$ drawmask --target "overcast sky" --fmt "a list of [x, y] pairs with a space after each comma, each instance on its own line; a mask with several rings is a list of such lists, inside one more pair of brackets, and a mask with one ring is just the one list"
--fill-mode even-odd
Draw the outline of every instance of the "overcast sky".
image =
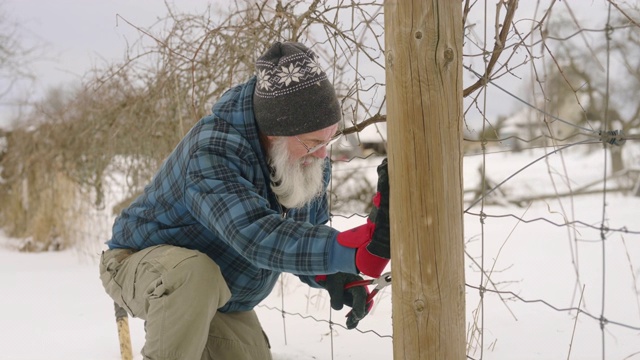
[[[44, 45], [48, 59], [38, 63], [38, 72], [44, 72], [42, 81], [51, 84], [80, 76], [95, 64], [101, 64], [104, 60], [109, 61], [121, 59], [127, 46], [126, 41], [135, 41], [139, 36], [131, 26], [117, 19], [117, 15], [142, 28], [148, 28], [159, 18], [164, 17], [167, 13], [164, 1], [157, 0], [4, 0], [4, 9], [14, 20], [19, 22], [25, 33], [24, 39], [30, 43], [39, 43]], [[184, 11], [193, 11], [202, 12], [206, 10], [207, 1], [197, 0], [179, 0], [177, 5], [170, 1], [172, 8]]]
[[[139, 35], [135, 29], [121, 20], [117, 19], [116, 14], [142, 28], [148, 28], [167, 14], [167, 9], [164, 1], [157, 0], [0, 0], [0, 8], [10, 20], [19, 24], [21, 41], [29, 48], [37, 44], [42, 54], [34, 65], [33, 71], [37, 77], [36, 82], [28, 90], [40, 94], [44, 89], [77, 81], [91, 68], [122, 59], [127, 46], [127, 41], [132, 42], [138, 39]], [[178, 0], [175, 5], [173, 1], [167, 1], [171, 7], [180, 11], [201, 13], [207, 10], [208, 1], [196, 0]], [[12, 111], [6, 107], [0, 107], [0, 126], [5, 125], [12, 115]]]
[[[44, 55], [35, 65], [34, 70], [38, 81], [29, 89], [41, 94], [44, 89], [78, 80], [94, 66], [99, 66], [122, 59], [127, 46], [127, 41], [133, 42], [140, 36], [133, 27], [116, 18], [116, 14], [142, 28], [148, 28], [167, 13], [165, 2], [160, 0], [0, 0], [0, 8], [14, 21], [20, 24], [23, 42], [28, 45], [38, 44]], [[203, 13], [212, 1], [196, 0], [167, 0], [170, 6], [180, 12]], [[593, 13], [591, 6], [605, 3], [604, 0], [569, 1], [577, 14]], [[531, 17], [536, 0], [522, 0], [517, 11], [518, 17]], [[11, 117], [11, 113], [0, 107], [0, 126]], [[556, 6], [557, 11], [565, 11], [565, 4], [559, 3]], [[488, 12], [495, 12], [493, 1], [489, 1]], [[500, 104], [507, 112], [511, 109]], [[486, 19], [489, 24], [494, 20]]]

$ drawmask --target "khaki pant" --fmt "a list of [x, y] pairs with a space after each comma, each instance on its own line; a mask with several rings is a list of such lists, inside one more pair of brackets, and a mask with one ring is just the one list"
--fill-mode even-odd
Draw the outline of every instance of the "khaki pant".
[[116, 249], [103, 252], [100, 265], [100, 275], [104, 288], [111, 298], [131, 315], [145, 320], [146, 340], [142, 353], [144, 359], [163, 360], [213, 359], [218, 360], [271, 359], [268, 341], [254, 311], [227, 313], [218, 313], [217, 309], [223, 306], [229, 299], [231, 295], [218, 267], [209, 257], [197, 251], [166, 245], [147, 248], [138, 252]]

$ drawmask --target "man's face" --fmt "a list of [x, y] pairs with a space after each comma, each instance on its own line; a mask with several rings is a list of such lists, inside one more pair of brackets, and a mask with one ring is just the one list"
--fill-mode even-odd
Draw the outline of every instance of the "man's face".
[[[338, 129], [338, 124], [314, 132], [302, 134], [295, 136], [286, 137], [287, 144], [290, 154], [292, 162], [300, 161], [303, 166], [306, 166], [313, 161], [312, 158], [325, 159], [328, 154], [327, 147], [322, 145], [328, 143], [336, 133]], [[313, 148], [320, 146], [317, 150]], [[309, 150], [313, 150], [310, 153]]]
[[337, 124], [330, 127], [317, 131], [296, 136], [284, 137], [269, 137], [269, 162], [273, 170], [271, 187], [282, 205], [288, 208], [299, 208], [304, 206], [322, 193], [323, 189], [323, 181], [324, 160], [327, 155], [326, 143], [331, 139], [338, 129]]

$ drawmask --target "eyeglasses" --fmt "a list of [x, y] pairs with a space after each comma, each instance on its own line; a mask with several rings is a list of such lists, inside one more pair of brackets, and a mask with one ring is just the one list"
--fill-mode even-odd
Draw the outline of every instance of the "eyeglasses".
[[328, 141], [320, 143], [312, 147], [310, 147], [303, 142], [303, 141], [298, 138], [298, 136], [294, 136], [297, 141], [304, 146], [304, 147], [307, 151], [307, 155], [315, 152], [324, 147], [328, 147], [335, 143], [340, 137], [341, 135], [342, 134], [338, 133], [328, 140]]

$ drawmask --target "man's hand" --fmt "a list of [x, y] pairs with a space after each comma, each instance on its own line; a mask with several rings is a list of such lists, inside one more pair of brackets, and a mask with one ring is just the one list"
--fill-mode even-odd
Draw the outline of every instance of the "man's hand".
[[367, 304], [367, 298], [369, 291], [366, 286], [356, 286], [345, 290], [345, 285], [351, 282], [363, 280], [363, 278], [355, 274], [343, 273], [337, 273], [328, 275], [320, 275], [316, 277], [316, 282], [328, 291], [330, 298], [331, 307], [335, 310], [341, 310], [345, 304], [353, 309], [347, 317], [346, 325], [348, 329], [354, 329], [362, 318], [364, 318], [371, 308], [373, 301]]
[[387, 166], [387, 160], [386, 157], [378, 167], [378, 177], [377, 192], [373, 200], [374, 206], [365, 224], [338, 234], [337, 239], [338, 243], [344, 246], [356, 249], [355, 264], [359, 272], [374, 278], [378, 278], [384, 270], [390, 259], [390, 233], [389, 210], [389, 182]]

